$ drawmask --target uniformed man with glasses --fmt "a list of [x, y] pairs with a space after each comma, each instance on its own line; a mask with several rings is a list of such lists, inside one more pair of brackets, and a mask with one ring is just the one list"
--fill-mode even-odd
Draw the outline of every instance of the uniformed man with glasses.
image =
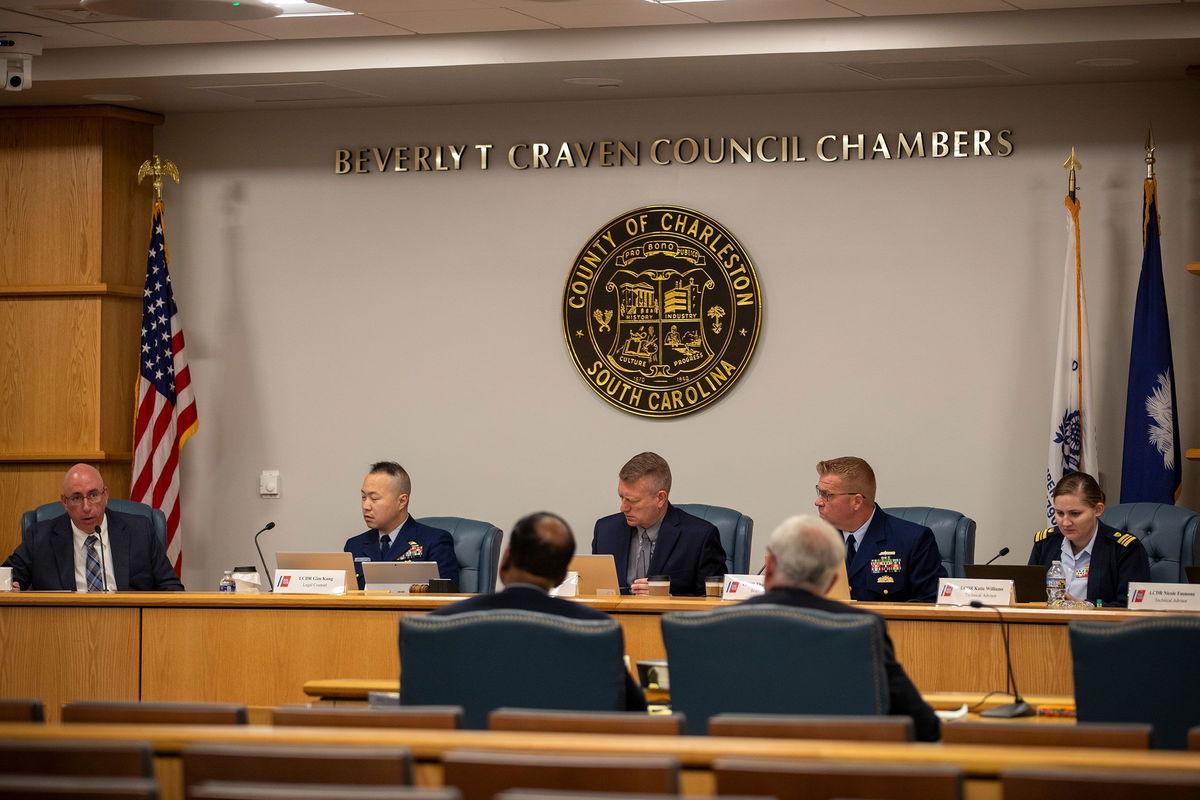
[[168, 561], [163, 544], [155, 534], [149, 518], [107, 509], [108, 491], [99, 471], [87, 464], [76, 464], [65, 474], [61, 499], [67, 514], [37, 522], [23, 534], [21, 543], [2, 566], [13, 568], [13, 589], [23, 590], [99, 592], [104, 591], [182, 591], [184, 587]]

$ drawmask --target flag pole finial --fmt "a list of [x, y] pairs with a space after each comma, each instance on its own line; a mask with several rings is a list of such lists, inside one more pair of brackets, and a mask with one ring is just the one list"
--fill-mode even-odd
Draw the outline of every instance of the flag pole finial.
[[1077, 187], [1076, 170], [1082, 169], [1082, 165], [1077, 158], [1075, 149], [1073, 146], [1069, 157], [1063, 165], [1063, 168], [1069, 170], [1068, 181], [1068, 192], [1073, 201], [1076, 197]]
[[1156, 148], [1154, 140], [1152, 126], [1148, 130], [1145, 148], [1146, 179], [1150, 180], [1155, 178], [1154, 170], [1155, 158], [1154, 152]]
[[154, 203], [162, 203], [163, 175], [173, 178], [177, 184], [180, 179], [178, 168], [171, 160], [162, 161], [159, 155], [156, 154], [141, 164], [138, 171], [138, 183], [140, 184], [145, 177], [153, 176]]

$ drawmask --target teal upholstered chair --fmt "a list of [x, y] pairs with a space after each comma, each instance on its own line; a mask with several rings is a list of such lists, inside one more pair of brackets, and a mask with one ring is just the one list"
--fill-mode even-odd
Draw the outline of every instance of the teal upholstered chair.
[[731, 574], [748, 574], [750, 551], [753, 528], [753, 519], [731, 508], [700, 504], [678, 504], [677, 507], [690, 514], [705, 520], [717, 527], [726, 556], [726, 573]]
[[1188, 729], [1200, 724], [1200, 683], [1196, 679], [1195, 653], [1200, 653], [1200, 618], [1179, 616], [1112, 621], [1073, 621], [1068, 624], [1073, 663], [1077, 722], [1141, 722], [1153, 725], [1151, 743], [1154, 748], [1186, 749]]
[[888, 710], [888, 690], [883, 667], [884, 643], [881, 623], [874, 616], [830, 614], [822, 611], [756, 603], [697, 612], [663, 614], [661, 625], [669, 665], [672, 710], [686, 715], [686, 733], [706, 734], [709, 718], [720, 713], [830, 714], [881, 715]]
[[1187, 583], [1185, 568], [1196, 564], [1195, 550], [1200, 527], [1200, 515], [1186, 508], [1158, 503], [1129, 503], [1107, 506], [1100, 517], [1109, 526], [1138, 537], [1148, 554], [1152, 580], [1157, 582]]
[[[165, 514], [160, 510], [139, 502], [114, 498], [107, 500], [107, 508], [122, 513], [144, 516], [150, 519], [155, 533], [163, 547], [166, 548], [167, 526]], [[24, 512], [21, 519], [21, 535], [23, 539], [36, 523], [56, 518], [65, 514], [66, 510], [62, 502], [52, 502]]]
[[405, 615], [400, 619], [400, 705], [462, 705], [465, 728], [487, 729], [489, 711], [502, 707], [599, 711], [619, 711], [625, 708], [625, 672], [622, 628], [615, 620], [581, 620], [521, 610], [488, 610], [436, 616]]
[[887, 513], [904, 520], [929, 527], [934, 534], [948, 578], [965, 577], [964, 565], [974, 563], [976, 522], [957, 511], [931, 507], [916, 506], [918, 507], [898, 507], [882, 509]]
[[419, 520], [424, 524], [449, 532], [453, 540], [455, 553], [459, 566], [459, 591], [467, 593], [490, 593], [495, 591], [498, 574], [498, 564], [503, 533], [499, 528], [488, 522], [458, 517], [426, 517]]

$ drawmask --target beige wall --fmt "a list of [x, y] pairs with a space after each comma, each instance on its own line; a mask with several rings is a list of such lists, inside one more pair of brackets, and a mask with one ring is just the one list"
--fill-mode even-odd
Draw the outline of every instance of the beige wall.
[[[927, 504], [957, 508], [979, 521], [979, 555], [1010, 545], [1009, 562], [1023, 561], [1034, 530], [1042, 526], [1046, 441], [1065, 236], [1063, 160], [1074, 145], [1082, 162], [1084, 253], [1101, 436], [1101, 475], [1111, 494], [1118, 494], [1129, 332], [1140, 257], [1142, 146], [1149, 121], [1157, 136], [1167, 278], [1184, 447], [1200, 446], [1197, 358], [1200, 281], [1183, 270], [1200, 252], [1195, 222], [1200, 212], [1200, 85], [1194, 82], [401, 109], [297, 111], [172, 115], [156, 134], [156, 151], [179, 164], [184, 181], [166, 196], [174, 281], [188, 337], [202, 426], [184, 455], [185, 583], [194, 590], [214, 587], [222, 568], [256, 562], [251, 535], [269, 519], [279, 526], [263, 538], [268, 552], [329, 548], [363, 529], [356, 502], [363, 471], [376, 458], [400, 459], [414, 475], [413, 511], [484, 518], [506, 528], [522, 513], [545, 507], [566, 515], [586, 551], [594, 518], [615, 510], [615, 470], [632, 453], [654, 448], [674, 465], [675, 500], [737, 506], [757, 520], [752, 565], [759, 568], [766, 534], [785, 516], [810, 507], [817, 458], [861, 454], [877, 468], [883, 505]], [[759, 348], [750, 370], [721, 403], [684, 419], [647, 421], [612, 409], [583, 384], [566, 355], [560, 331], [560, 296], [575, 252], [600, 225], [628, 209], [656, 202], [689, 206], [713, 216], [743, 241], [758, 269], [766, 305]], [[1012, 128], [1012, 157], [793, 165], [677, 166], [334, 176], [332, 150], [373, 145], [543, 141], [797, 134], [810, 144], [823, 133]], [[256, 497], [260, 469], [282, 470], [282, 499]], [[1184, 504], [1200, 507], [1200, 485], [1192, 462], [1185, 464]]]

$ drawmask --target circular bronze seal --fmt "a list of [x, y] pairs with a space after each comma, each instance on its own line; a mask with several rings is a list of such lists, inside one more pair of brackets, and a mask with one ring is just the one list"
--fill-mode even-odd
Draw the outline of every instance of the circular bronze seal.
[[563, 331], [573, 363], [589, 386], [607, 402], [633, 414], [655, 417], [679, 417], [709, 405], [730, 389], [749, 365], [759, 334], [763, 302], [756, 273], [747, 252], [722, 225], [697, 211], [673, 206], [648, 206], [629, 211], [606, 224], [582, 248], [571, 268], [563, 295]]

